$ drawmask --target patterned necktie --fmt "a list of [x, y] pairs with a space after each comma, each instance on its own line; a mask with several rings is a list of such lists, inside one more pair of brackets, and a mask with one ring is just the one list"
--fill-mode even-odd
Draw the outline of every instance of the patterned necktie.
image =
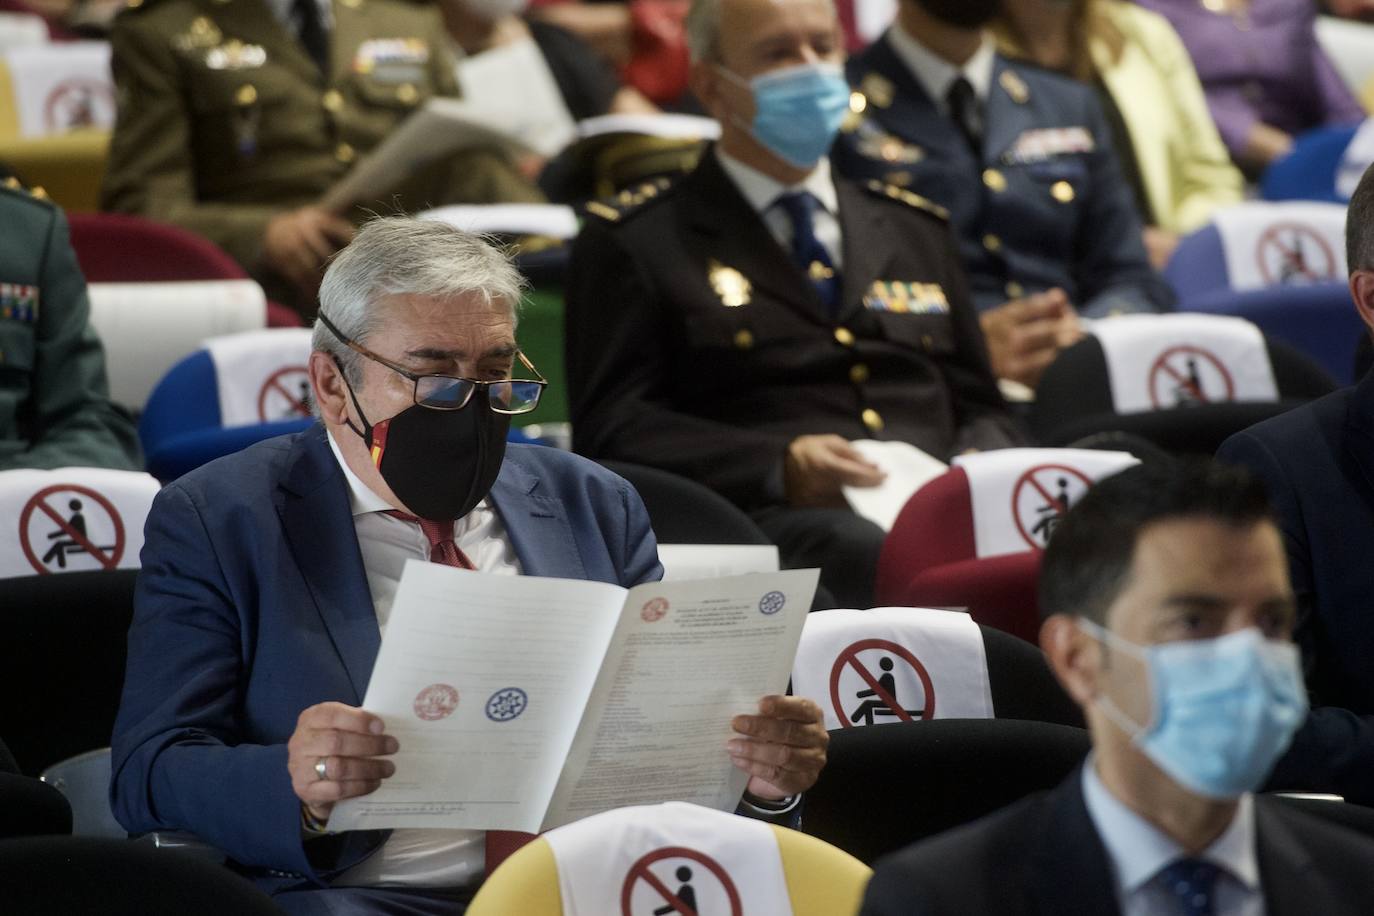
[[966, 78], [960, 76], [950, 86], [947, 93], [947, 100], [951, 117], [977, 160], [981, 160], [983, 126], [979, 103], [972, 85]]
[[299, 29], [298, 37], [301, 43], [322, 74], [327, 77], [329, 70], [329, 36], [325, 30], [317, 0], [294, 0], [293, 9], [293, 18]]
[[804, 272], [829, 310], [831, 318], [838, 317], [840, 298], [840, 278], [829, 253], [814, 232], [814, 215], [820, 204], [819, 200], [807, 191], [781, 194], [774, 203], [789, 217], [793, 230], [791, 252], [793, 260]]
[[1187, 858], [1178, 860], [1165, 867], [1159, 874], [1167, 891], [1177, 898], [1178, 907], [1175, 912], [1181, 916], [1215, 916], [1215, 885], [1221, 870], [1217, 865], [1198, 859]]
[[[476, 565], [457, 545], [454, 539], [455, 520], [437, 520], [423, 519], [395, 510], [387, 510], [385, 514], [409, 523], [418, 524], [430, 544], [430, 562], [476, 571]], [[537, 835], [514, 831], [488, 830], [485, 834], [485, 845], [486, 851], [485, 866], [488, 876], [505, 859], [529, 842], [535, 839]]]

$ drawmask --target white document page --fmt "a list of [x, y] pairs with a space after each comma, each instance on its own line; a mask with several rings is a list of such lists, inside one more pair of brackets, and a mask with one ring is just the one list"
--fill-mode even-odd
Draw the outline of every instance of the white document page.
[[779, 571], [780, 563], [778, 549], [772, 545], [737, 545], [669, 544], [660, 543], [657, 547], [660, 562], [664, 567], [664, 581], [675, 581], [721, 577], [753, 573], [770, 573]]
[[725, 745], [733, 733], [729, 724], [734, 715], [755, 713], [760, 696], [785, 693], [801, 632], [816, 589], [819, 571], [814, 569], [685, 582], [647, 583], [631, 590], [542, 829], [547, 829], [617, 807], [679, 800], [727, 811], [735, 809], [747, 782], [747, 775], [732, 765]]
[[554, 156], [576, 137], [575, 123], [544, 56], [532, 39], [527, 39], [460, 59], [457, 63], [457, 77], [465, 100], [488, 115], [491, 124], [520, 138], [546, 158]]
[[621, 612], [625, 590], [610, 584], [545, 578], [491, 576], [414, 560], [406, 563], [363, 706], [383, 719], [388, 733], [397, 739], [396, 772], [376, 793], [336, 804], [328, 824], [331, 830], [419, 827], [538, 831]]
[[536, 152], [519, 137], [492, 123], [488, 112], [463, 99], [437, 97], [430, 99], [387, 136], [377, 148], [365, 156], [330, 189], [321, 200], [320, 206], [330, 211], [342, 213], [355, 204], [380, 199], [389, 193], [401, 180], [435, 161], [464, 149], [476, 147], [495, 147], [511, 158]]
[[883, 483], [875, 487], [843, 487], [843, 494], [855, 512], [879, 525], [885, 531], [890, 531], [904, 505], [918, 489], [948, 469], [946, 464], [908, 443], [895, 441], [859, 440], [850, 443], [861, 455], [884, 471], [887, 476]]

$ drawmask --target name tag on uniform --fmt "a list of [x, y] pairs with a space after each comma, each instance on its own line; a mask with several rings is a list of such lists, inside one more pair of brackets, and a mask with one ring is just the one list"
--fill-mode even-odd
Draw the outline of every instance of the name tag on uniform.
[[1090, 131], [1083, 127], [1036, 129], [1021, 133], [1012, 147], [1003, 157], [1008, 164], [1041, 162], [1058, 156], [1093, 152], [1095, 148], [1095, 141]]
[[872, 310], [916, 314], [949, 314], [949, 306], [945, 292], [940, 284], [881, 280], [873, 282], [863, 301], [865, 307]]
[[28, 324], [36, 323], [39, 312], [39, 287], [30, 285], [0, 283], [0, 320], [10, 320]]
[[430, 45], [421, 38], [395, 38], [391, 39], [372, 39], [361, 43], [355, 55], [352, 67], [355, 73], [371, 76], [381, 82], [394, 83], [414, 83], [423, 79], [425, 66], [430, 60]]

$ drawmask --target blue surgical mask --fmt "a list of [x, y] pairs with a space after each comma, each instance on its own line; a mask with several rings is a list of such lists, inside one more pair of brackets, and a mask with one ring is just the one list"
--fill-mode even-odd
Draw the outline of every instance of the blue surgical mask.
[[1103, 643], [1143, 659], [1149, 670], [1153, 707], [1153, 719], [1147, 726], [1135, 722], [1106, 695], [1095, 700], [1101, 711], [1133, 738], [1134, 743], [1163, 771], [1183, 788], [1210, 799], [1231, 799], [1258, 788], [1287, 747], [1305, 717], [1308, 706], [1297, 650], [1291, 643], [1268, 640], [1254, 627], [1216, 638], [1139, 646], [1083, 618], [1079, 625]]
[[756, 111], [753, 124], [746, 127], [758, 142], [782, 159], [798, 168], [809, 169], [826, 155], [849, 109], [850, 89], [839, 66], [832, 64], [804, 64], [764, 73], [748, 81], [724, 68], [719, 68], [725, 76], [752, 91]]

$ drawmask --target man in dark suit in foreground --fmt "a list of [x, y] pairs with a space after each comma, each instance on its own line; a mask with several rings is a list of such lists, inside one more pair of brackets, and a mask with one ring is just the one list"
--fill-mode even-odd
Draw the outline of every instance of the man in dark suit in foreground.
[[823, 566], [822, 581], [844, 606], [868, 606], [883, 531], [846, 509], [841, 486], [874, 486], [883, 476], [849, 444], [858, 439], [901, 440], [944, 460], [963, 451], [1021, 444], [995, 384], [945, 211], [894, 186], [833, 180], [826, 153], [851, 100], [842, 72], [842, 38], [831, 0], [700, 0], [689, 17], [695, 93], [721, 124], [722, 136], [694, 172], [663, 192], [651, 186], [615, 205], [596, 203], [573, 251], [567, 294], [567, 347], [575, 449], [580, 453], [658, 467], [704, 483], [748, 511], [780, 547], [785, 565]]
[[1045, 553], [1040, 604], [1049, 614], [1040, 641], [1061, 683], [1084, 710], [1095, 748], [1085, 766], [1058, 788], [880, 861], [866, 895], [864, 914], [1162, 914], [1209, 916], [1367, 913], [1374, 886], [1374, 844], [1363, 836], [1286, 807], [1284, 801], [1252, 795], [1303, 719], [1306, 707], [1298, 656], [1290, 640], [1295, 608], [1279, 532], [1258, 479], [1239, 469], [1191, 464], [1144, 464], [1101, 483], [1067, 514]]
[[[1374, 561], [1374, 375], [1360, 382], [1234, 435], [1219, 450], [1218, 459], [1248, 467], [1264, 480], [1274, 505], [1287, 550], [1290, 573], [1299, 602], [1298, 643], [1302, 647], [1314, 709], [1270, 780], [1273, 788], [1303, 787], [1342, 795], [1351, 801], [1374, 806], [1374, 653]], [[1367, 326], [1374, 329], [1374, 170], [1366, 171], [1349, 204], [1346, 232], [1349, 285], [1355, 307]]]

